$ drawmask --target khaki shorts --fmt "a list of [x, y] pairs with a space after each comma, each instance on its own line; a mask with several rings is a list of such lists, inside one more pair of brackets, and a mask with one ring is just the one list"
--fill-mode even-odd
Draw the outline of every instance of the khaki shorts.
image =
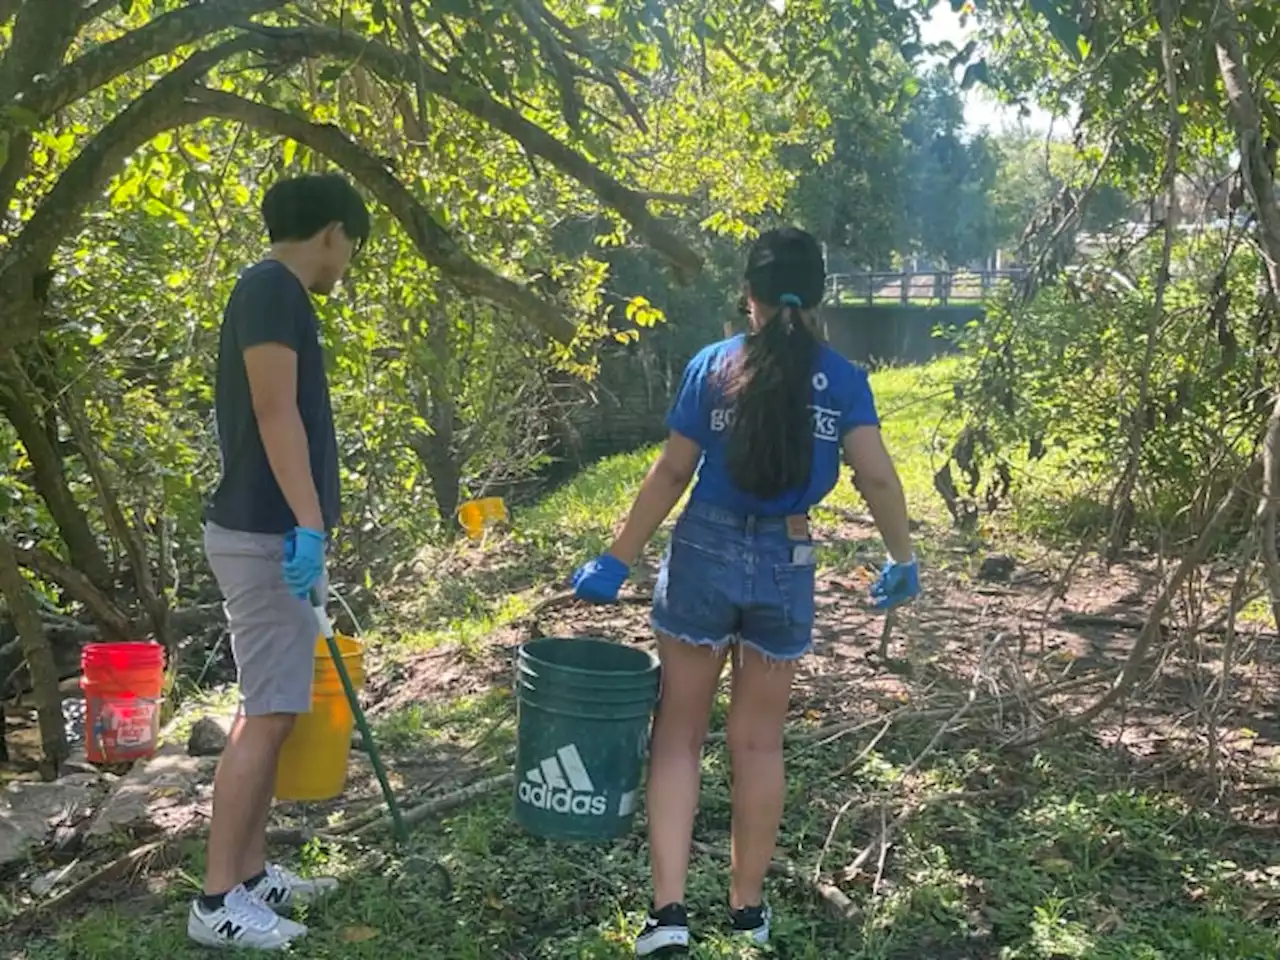
[[284, 583], [282, 567], [284, 544], [282, 536], [232, 531], [207, 522], [204, 537], [205, 552], [223, 596], [240, 688], [242, 711], [247, 716], [275, 714], [301, 714], [310, 712], [315, 650], [320, 631], [311, 604], [290, 594]]

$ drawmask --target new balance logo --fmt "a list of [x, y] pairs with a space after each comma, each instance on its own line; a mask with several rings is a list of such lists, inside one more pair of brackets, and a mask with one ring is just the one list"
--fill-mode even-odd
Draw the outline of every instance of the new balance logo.
[[557, 750], [554, 755], [543, 760], [535, 767], [526, 772], [518, 788], [518, 795], [521, 801], [537, 808], [563, 814], [586, 816], [604, 816], [607, 808], [607, 797], [598, 794], [575, 745], [571, 744]]
[[227, 918], [217, 929], [217, 934], [222, 937], [228, 940], [235, 940], [240, 938], [244, 931], [243, 927]]
[[259, 895], [261, 900], [269, 905], [282, 905], [288, 896], [289, 890], [282, 884], [280, 885], [270, 886], [265, 892]]

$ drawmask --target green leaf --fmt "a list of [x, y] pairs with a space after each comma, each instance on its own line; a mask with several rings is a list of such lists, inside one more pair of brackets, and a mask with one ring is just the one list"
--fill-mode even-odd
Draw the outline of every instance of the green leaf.
[[320, 71], [318, 78], [319, 82], [325, 84], [336, 82], [347, 72], [347, 64], [330, 64]]

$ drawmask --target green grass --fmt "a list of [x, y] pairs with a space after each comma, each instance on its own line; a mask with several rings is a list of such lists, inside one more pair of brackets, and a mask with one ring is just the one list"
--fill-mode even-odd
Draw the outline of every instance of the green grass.
[[[800, 960], [1076, 960], [1261, 960], [1279, 955], [1278, 933], [1252, 918], [1280, 907], [1280, 878], [1274, 869], [1280, 845], [1242, 834], [1220, 813], [1196, 808], [1175, 794], [1127, 788], [1106, 759], [1068, 743], [1020, 762], [986, 751], [983, 744], [962, 742], [906, 781], [915, 799], [998, 787], [1020, 792], [929, 805], [907, 822], [887, 860], [878, 898], [869, 895], [877, 864], [841, 885], [863, 911], [857, 919], [839, 921], [825, 912], [803, 880], [770, 881], [776, 916], [774, 953], [734, 943], [721, 929], [728, 863], [712, 855], [695, 856], [688, 892], [700, 960], [777, 956]], [[627, 958], [647, 897], [647, 852], [642, 819], [624, 839], [605, 845], [559, 845], [528, 836], [510, 822], [510, 796], [501, 794], [416, 830], [408, 850], [380, 851], [310, 845], [301, 855], [303, 871], [336, 873], [345, 883], [337, 897], [304, 917], [313, 933], [294, 953], [305, 958], [547, 958]], [[903, 765], [927, 742], [932, 726], [906, 724], [848, 774], [833, 778], [861, 752], [866, 737], [851, 737], [820, 747], [789, 747], [789, 796], [781, 841], [803, 877], [818, 863], [836, 807], [882, 794], [903, 780]], [[183, 941], [184, 910], [202, 868], [200, 848], [191, 846], [182, 864], [148, 895], [95, 906], [90, 913], [22, 944], [24, 960], [176, 960], [205, 956]], [[715, 743], [707, 750], [696, 836], [716, 848], [726, 848], [730, 808], [725, 747]], [[472, 728], [502, 713], [501, 698], [477, 697], [423, 715], [398, 731], [401, 746]], [[854, 806], [837, 831], [823, 862], [835, 872], [868, 841], [879, 816]], [[451, 890], [430, 865], [444, 865]]]
[[[771, 880], [777, 945], [766, 953], [728, 940], [721, 923], [729, 866], [718, 856], [696, 855], [688, 888], [700, 960], [773, 956], [802, 960], [1260, 960], [1279, 957], [1280, 837], [1236, 828], [1224, 810], [1203, 808], [1175, 792], [1141, 782], [1087, 740], [1059, 742], [1034, 755], [1009, 755], [959, 732], [913, 776], [903, 770], [936, 731], [936, 723], [903, 721], [855, 766], [875, 728], [821, 746], [794, 744], [788, 748], [789, 793], [780, 844], [803, 878], [822, 862], [835, 875], [867, 844], [880, 822], [874, 799], [903, 786], [919, 801], [958, 791], [1004, 791], [927, 804], [908, 820], [889, 853], [877, 895], [871, 895], [877, 863], [838, 882], [862, 911], [853, 919], [834, 919], [802, 879]], [[340, 895], [304, 918], [314, 932], [293, 954], [305, 958], [601, 960], [627, 957], [649, 895], [643, 812], [631, 835], [609, 845], [555, 845], [526, 835], [510, 821], [511, 797], [504, 792], [417, 828], [407, 850], [310, 845], [300, 854], [303, 871], [332, 871], [345, 881]], [[475, 646], [487, 631], [522, 614], [580, 561], [603, 548], [655, 455], [647, 449], [600, 463], [532, 508], [515, 511], [512, 534], [485, 546], [431, 558], [408, 609], [416, 628], [401, 643], [421, 647], [449, 641]], [[149, 891], [110, 899], [10, 945], [22, 960], [181, 960], [205, 955], [185, 944], [185, 907], [204, 864], [194, 843], [178, 868], [153, 882]], [[960, 362], [950, 358], [922, 368], [881, 370], [873, 377], [887, 442], [903, 476], [913, 511], [933, 537], [946, 519], [931, 478], [956, 426], [941, 416]], [[500, 689], [450, 702], [415, 705], [380, 720], [376, 734], [391, 753], [406, 757], [469, 749], [470, 761], [500, 769], [514, 747], [510, 692]], [[730, 818], [729, 761], [722, 742], [707, 750], [696, 837], [725, 849]], [[1040, 465], [1034, 481], [1047, 497], [1061, 487], [1052, 464]], [[823, 554], [839, 567], [856, 563], [861, 546]], [[861, 507], [844, 483], [832, 499], [837, 506]], [[723, 695], [713, 711], [713, 727], [722, 731], [726, 713]], [[837, 810], [852, 805], [823, 853]], [[446, 866], [450, 890], [429, 865]]]

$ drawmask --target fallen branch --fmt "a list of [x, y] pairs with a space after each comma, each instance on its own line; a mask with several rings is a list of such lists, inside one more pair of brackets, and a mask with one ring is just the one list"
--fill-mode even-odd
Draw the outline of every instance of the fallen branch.
[[[328, 837], [340, 837], [356, 834], [386, 814], [382, 813], [383, 805], [380, 801], [369, 809], [326, 830], [324, 835]], [[513, 718], [513, 712], [507, 711], [493, 722], [487, 731], [460, 755], [455, 762], [461, 762], [476, 752]], [[441, 774], [419, 789], [397, 798], [402, 805], [407, 801], [429, 796], [442, 782], [455, 772], [451, 770]], [[465, 790], [474, 785], [473, 783], [454, 791]]]
[[1245, 489], [1237, 481], [1220, 500], [1209, 520], [1168, 579], [1149, 612], [1143, 628], [1133, 645], [1122, 669], [1109, 690], [1089, 707], [1077, 714], [1062, 716], [1007, 744], [1025, 747], [1079, 728], [1110, 708], [1126, 696], [1138, 680], [1152, 644], [1162, 632], [1164, 618], [1172, 606], [1174, 599], [1194, 570], [1198, 567], [1228, 521], [1235, 516], [1239, 504], [1245, 497]]
[[[413, 826], [429, 818], [448, 812], [474, 800], [491, 794], [514, 785], [514, 773], [505, 773], [478, 782], [456, 791], [434, 798], [408, 810], [402, 812], [402, 819], [406, 827]], [[352, 835], [358, 837], [366, 837], [390, 826], [392, 822], [389, 814], [382, 817], [355, 830]]]
[[[864, 847], [853, 861], [841, 871], [841, 877], [846, 880], [853, 879], [860, 871], [875, 850], [880, 849], [882, 858], [887, 854], [887, 849], [893, 836], [911, 816], [930, 806], [942, 803], [952, 804], [1002, 796], [1017, 795], [1025, 792], [1023, 787], [1001, 787], [974, 791], [956, 791], [929, 796], [910, 803], [891, 821], [886, 820], [887, 802], [882, 806], [881, 829], [877, 837]], [[883, 859], [879, 870], [883, 869]]]
[[[103, 865], [54, 897], [36, 904], [28, 916], [44, 915], [70, 905], [92, 890], [123, 882], [130, 884], [156, 868], [169, 869], [182, 860], [182, 844], [201, 832], [199, 826], [188, 826], [171, 835], [139, 846]], [[314, 838], [312, 831], [287, 828], [272, 828], [267, 831], [268, 845], [301, 847]]]
[[[861, 910], [844, 892], [834, 885], [807, 877], [792, 861], [775, 857], [769, 862], [768, 875], [779, 876], [808, 885], [830, 908], [839, 919], [854, 920], [860, 916]], [[730, 851], [695, 840], [690, 845], [695, 852], [731, 861]]]

